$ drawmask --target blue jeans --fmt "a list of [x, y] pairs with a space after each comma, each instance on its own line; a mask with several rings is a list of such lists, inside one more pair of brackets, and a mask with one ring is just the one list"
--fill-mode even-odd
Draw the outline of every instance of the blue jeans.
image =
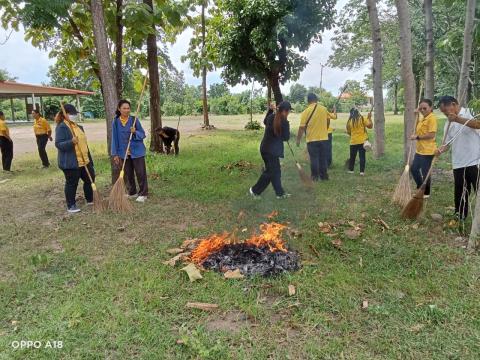
[[[417, 186], [417, 189], [419, 189], [425, 180], [425, 177], [429, 171], [434, 157], [434, 155], [423, 155], [416, 153], [412, 164], [411, 171], [412, 176]], [[425, 195], [430, 195], [431, 187], [431, 178], [429, 178], [426, 184]]]
[[313, 181], [328, 180], [328, 175], [327, 171], [328, 165], [328, 139], [323, 141], [315, 141], [307, 143], [307, 148], [310, 158], [311, 172], [311, 176]]
[[279, 157], [271, 155], [272, 154], [262, 153], [261, 155], [265, 165], [264, 169], [258, 181], [252, 188], [253, 194], [260, 195], [268, 186], [271, 183], [277, 196], [281, 196], [285, 194], [281, 182], [281, 169]]

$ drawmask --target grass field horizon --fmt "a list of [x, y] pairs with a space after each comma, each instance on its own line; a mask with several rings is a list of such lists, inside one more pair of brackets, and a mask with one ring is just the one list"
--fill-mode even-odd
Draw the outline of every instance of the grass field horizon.
[[[368, 153], [366, 176], [345, 172], [343, 164], [348, 155], [348, 138], [344, 131], [346, 114], [341, 114], [334, 135], [334, 166], [330, 172], [330, 181], [318, 184], [308, 192], [300, 183], [291, 154], [286, 152], [282, 165], [284, 188], [294, 195], [289, 199], [278, 201], [270, 187], [259, 202], [247, 196], [248, 189], [258, 178], [262, 165], [258, 150], [263, 131], [223, 130], [229, 123], [241, 128], [249, 119], [248, 115], [233, 117], [212, 117], [211, 122], [220, 129], [212, 131], [198, 131], [181, 138], [181, 156], [147, 155], [150, 195], [146, 205], [135, 204], [135, 211], [127, 216], [107, 212], [96, 216], [85, 206], [80, 187], [77, 193], [82, 212], [74, 217], [66, 214], [63, 193], [63, 174], [55, 166], [41, 171], [37, 154], [24, 154], [14, 160], [14, 175], [0, 174], [0, 318], [0, 359], [419, 359], [479, 359], [480, 353], [479, 257], [465, 252], [465, 235], [469, 225], [457, 226], [452, 217], [453, 187], [449, 155], [442, 158], [434, 175], [432, 196], [421, 219], [415, 222], [400, 220], [400, 210], [391, 204], [390, 197], [403, 167], [403, 117], [388, 115], [386, 131], [386, 155], [378, 160]], [[299, 252], [303, 263], [302, 270], [273, 277], [226, 280], [218, 273], [204, 272], [204, 279], [191, 284], [180, 266], [170, 267], [162, 263], [172, 257], [165, 250], [178, 247], [184, 240], [239, 229], [240, 237], [253, 233], [272, 211], [279, 211], [275, 221], [288, 224], [291, 230], [284, 235], [289, 247]], [[110, 171], [105, 142], [94, 142], [91, 147], [97, 173], [97, 184], [104, 197], [110, 191]], [[12, 342], [21, 340], [62, 341], [62, 349], [14, 349]], [[211, 313], [184, 307], [190, 301], [216, 303], [220, 308]], [[335, 237], [323, 232], [319, 223], [336, 224]], [[303, 143], [295, 154], [308, 172]], [[361, 226], [361, 235], [351, 238], [349, 221]], [[228, 167], [241, 159], [252, 165], [242, 169]], [[292, 137], [298, 128], [298, 114], [293, 114], [291, 119]], [[295, 285], [296, 294], [289, 297], [287, 285]], [[49, 157], [55, 162], [56, 152], [50, 148]], [[442, 220], [432, 220], [431, 214], [441, 214]]]

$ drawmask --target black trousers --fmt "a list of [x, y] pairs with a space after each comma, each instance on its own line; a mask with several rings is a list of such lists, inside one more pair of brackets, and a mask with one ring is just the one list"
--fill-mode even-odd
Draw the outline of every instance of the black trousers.
[[[426, 176], [430, 169], [434, 156], [435, 155], [423, 155], [416, 153], [411, 167], [411, 173], [414, 180], [417, 186], [417, 189], [420, 188], [424, 181]], [[425, 191], [425, 195], [430, 195], [431, 191], [431, 177], [427, 180]]]
[[179, 146], [180, 134], [181, 133], [177, 132], [177, 135], [174, 141], [169, 141], [165, 140], [164, 141], [165, 146], [167, 155], [170, 154], [172, 146], [172, 142], [173, 142], [174, 149], [175, 151], [175, 155], [178, 156], [179, 154]]
[[49, 167], [50, 165], [48, 157], [46, 150], [46, 148], [49, 138], [47, 134], [43, 134], [45, 135], [36, 135], [36, 139], [37, 143], [38, 151], [40, 158], [44, 167]]
[[133, 195], [137, 194], [137, 190], [135, 180], [135, 175], [137, 180], [139, 188], [138, 195], [141, 196], [148, 196], [148, 187], [145, 157], [135, 158], [133, 159], [129, 156], [126, 161], [125, 166], [125, 183], [127, 187], [129, 195]]
[[[68, 208], [76, 204], [76, 193], [78, 185], [80, 178], [83, 182], [83, 189], [85, 198], [88, 203], [93, 202], [93, 191], [90, 180], [86, 171], [85, 167], [74, 169], [65, 169], [63, 170], [66, 182], [65, 183], [65, 195]], [[95, 180], [95, 172], [93, 167], [90, 162], [87, 166], [94, 182]]]
[[454, 185], [455, 211], [461, 219], [466, 219], [468, 215], [469, 209], [469, 196], [474, 192], [478, 191], [479, 175], [479, 166], [469, 166], [471, 167], [459, 168], [453, 170], [454, 178]]
[[12, 170], [11, 169], [11, 165], [13, 157], [13, 142], [6, 138], [2, 136], [0, 136], [0, 148], [2, 155], [2, 162], [3, 170], [8, 171]]
[[357, 154], [358, 152], [360, 163], [360, 171], [361, 173], [365, 172], [366, 164], [366, 152], [364, 147], [363, 144], [358, 144], [354, 145], [350, 145], [350, 152], [349, 167], [349, 171], [354, 171]]
[[333, 162], [333, 135], [334, 134], [330, 133], [328, 135], [328, 147], [327, 164], [328, 168], [330, 168]]
[[268, 186], [271, 183], [277, 196], [281, 196], [285, 194], [281, 182], [281, 170], [280, 161], [279, 157], [264, 153], [261, 154], [261, 155], [265, 165], [264, 169], [259, 179], [256, 184], [252, 187], [252, 191], [259, 196]]
[[311, 173], [312, 180], [316, 181], [323, 180], [328, 180], [328, 174], [327, 170], [328, 166], [328, 139], [323, 141], [315, 141], [307, 143], [307, 148], [309, 155], [310, 159]]

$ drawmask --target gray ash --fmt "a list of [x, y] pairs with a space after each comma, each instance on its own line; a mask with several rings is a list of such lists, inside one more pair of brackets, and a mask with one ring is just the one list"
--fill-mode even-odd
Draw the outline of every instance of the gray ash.
[[300, 258], [298, 252], [290, 251], [285, 252], [279, 251], [271, 252], [268, 247], [258, 247], [246, 244], [230, 244], [225, 246], [217, 252], [213, 253], [206, 259], [202, 262], [202, 266], [206, 269], [214, 270], [220, 272], [224, 272], [231, 270], [239, 269], [242, 274], [246, 276], [258, 275], [265, 276], [275, 275], [289, 271], [295, 271], [300, 269]]

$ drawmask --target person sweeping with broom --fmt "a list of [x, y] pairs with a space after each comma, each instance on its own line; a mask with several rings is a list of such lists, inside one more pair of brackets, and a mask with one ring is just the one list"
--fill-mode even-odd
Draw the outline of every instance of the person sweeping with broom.
[[[63, 171], [65, 178], [65, 194], [68, 213], [77, 213], [81, 211], [77, 206], [76, 201], [76, 192], [80, 178], [83, 182], [83, 187], [85, 198], [87, 205], [93, 206], [94, 198], [91, 178], [94, 182], [95, 174], [92, 158], [88, 148], [87, 139], [83, 128], [75, 123], [77, 112], [76, 108], [70, 104], [65, 104], [64, 109], [68, 117], [67, 120], [61, 110], [55, 117], [56, 126], [55, 135], [55, 145], [58, 150], [58, 167]], [[86, 173], [90, 172], [90, 176]], [[82, 154], [88, 154], [87, 156]]]
[[[145, 161], [146, 149], [143, 140], [147, 137], [138, 118], [131, 116], [131, 105], [129, 101], [125, 100], [120, 100], [117, 107], [116, 116], [112, 124], [112, 132], [111, 155], [116, 165], [119, 166], [125, 161], [125, 181], [128, 191], [129, 198], [134, 199], [138, 202], [142, 203], [147, 200], [148, 192], [148, 187], [146, 165]], [[136, 176], [139, 189], [138, 194], [135, 181]]]
[[[438, 123], [436, 117], [433, 113], [433, 104], [431, 100], [427, 99], [422, 99], [417, 110], [422, 116], [417, 123], [415, 134], [412, 135], [410, 139], [417, 141], [416, 146], [416, 150], [411, 169], [411, 174], [419, 190], [426, 179], [426, 175], [429, 171], [436, 151], [436, 135]], [[431, 178], [426, 181], [424, 198], [429, 198], [431, 191]]]
[[281, 179], [281, 173], [280, 158], [284, 158], [284, 146], [283, 142], [288, 141], [290, 137], [290, 126], [288, 120], [288, 116], [291, 110], [291, 104], [286, 100], [279, 104], [276, 114], [271, 106], [264, 120], [265, 130], [264, 136], [260, 146], [260, 152], [265, 165], [264, 169], [259, 179], [255, 185], [250, 188], [249, 192], [252, 197], [258, 199], [263, 192], [271, 182], [278, 199], [284, 199], [292, 196], [285, 192], [282, 186]]
[[[480, 121], [474, 119], [468, 109], [462, 108], [454, 97], [450, 96], [442, 96], [439, 101], [439, 108], [448, 118], [449, 122], [445, 125], [445, 130], [446, 134], [445, 141], [446, 144], [438, 148], [436, 154], [439, 155], [451, 148], [451, 153], [454, 182], [454, 194], [455, 214], [461, 221], [467, 218], [469, 210], [469, 197], [477, 191], [480, 178], [480, 131]], [[447, 131], [448, 124], [450, 124], [450, 129]]]
[[354, 170], [357, 153], [359, 154], [360, 164], [360, 175], [365, 176], [366, 160], [366, 153], [365, 144], [368, 140], [367, 128], [369, 129], [373, 128], [373, 124], [371, 118], [372, 115], [370, 111], [366, 119], [363, 117], [357, 109], [353, 108], [350, 111], [350, 115], [346, 125], [346, 130], [350, 138], [350, 157], [348, 161], [348, 172], [353, 174]]

